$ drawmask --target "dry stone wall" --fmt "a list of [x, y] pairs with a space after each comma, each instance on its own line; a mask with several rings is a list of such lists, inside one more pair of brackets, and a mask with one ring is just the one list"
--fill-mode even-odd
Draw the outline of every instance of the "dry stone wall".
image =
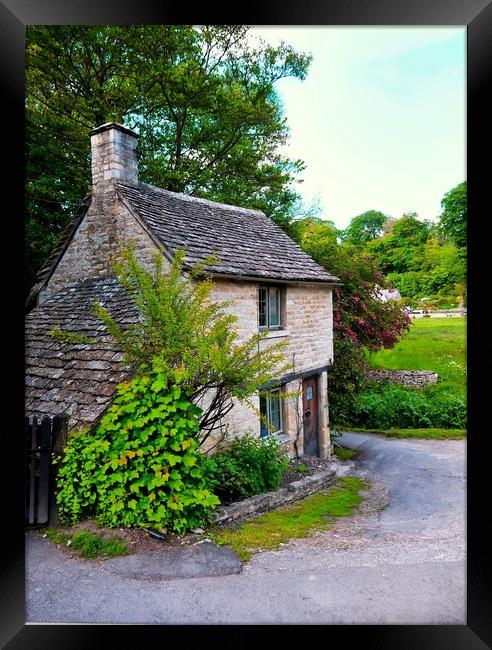
[[213, 514], [213, 522], [220, 525], [242, 519], [252, 515], [270, 510], [276, 507], [283, 506], [308, 496], [333, 485], [337, 478], [337, 470], [334, 466], [313, 475], [305, 477], [275, 491], [256, 495], [230, 505], [218, 508]]
[[428, 385], [437, 383], [438, 379], [438, 374], [432, 371], [422, 370], [387, 370], [371, 369], [366, 372], [366, 375], [369, 380], [378, 382], [383, 381], [389, 381], [401, 384], [406, 386], [420, 389]]

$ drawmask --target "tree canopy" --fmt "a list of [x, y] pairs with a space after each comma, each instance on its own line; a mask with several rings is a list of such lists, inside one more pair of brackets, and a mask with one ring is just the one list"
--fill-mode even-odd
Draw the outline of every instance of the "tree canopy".
[[141, 180], [170, 190], [263, 210], [280, 224], [288, 223], [300, 203], [295, 183], [304, 166], [302, 161], [289, 159], [279, 150], [288, 138], [288, 128], [275, 87], [275, 82], [286, 77], [305, 79], [311, 57], [284, 44], [274, 48], [263, 43], [254, 44], [248, 37], [249, 28], [245, 26], [139, 25], [135, 26], [36, 26], [27, 27], [26, 57], [27, 237], [27, 290], [35, 274], [73, 214], [74, 208], [90, 189], [90, 147], [88, 131], [108, 121], [121, 122], [140, 133], [139, 174]]
[[454, 241], [458, 247], [462, 248], [466, 247], [467, 239], [467, 183], [465, 180], [446, 193], [441, 202], [442, 212], [440, 216], [440, 228], [443, 233]]
[[383, 232], [383, 227], [389, 218], [388, 216], [379, 211], [373, 210], [369, 210], [353, 218], [348, 226], [342, 233], [342, 240], [358, 246], [363, 245], [369, 241], [381, 236]]

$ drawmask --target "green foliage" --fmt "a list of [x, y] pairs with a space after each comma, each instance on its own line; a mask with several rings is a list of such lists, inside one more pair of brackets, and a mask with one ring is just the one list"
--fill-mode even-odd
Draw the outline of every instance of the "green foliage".
[[356, 450], [349, 449], [338, 446], [334, 446], [334, 452], [333, 452], [336, 457], [342, 460], [350, 460], [354, 458], [357, 454]]
[[298, 472], [305, 473], [310, 473], [310, 468], [303, 463], [300, 463], [296, 468]]
[[467, 243], [467, 182], [464, 181], [446, 193], [441, 202], [442, 214], [441, 212], [439, 225], [441, 232], [446, 236], [451, 238], [460, 249], [465, 248]]
[[452, 428], [463, 429], [466, 425], [466, 403], [464, 398], [452, 393], [436, 393], [429, 389], [418, 390], [406, 388], [390, 383], [382, 383], [361, 393], [358, 397], [352, 417], [352, 425], [360, 425], [366, 428], [377, 429], [404, 428]]
[[369, 433], [373, 433], [387, 436], [385, 437], [404, 438], [427, 439], [460, 439], [466, 437], [467, 433], [466, 429], [453, 429], [433, 428], [403, 429], [399, 428], [383, 429], [368, 429], [360, 427], [361, 428], [357, 428], [357, 432]]
[[362, 246], [369, 241], [381, 236], [383, 232], [383, 225], [388, 221], [388, 216], [379, 211], [373, 210], [369, 210], [353, 218], [350, 222], [349, 226], [342, 232], [342, 240], [347, 243], [357, 246]]
[[328, 386], [330, 405], [330, 420], [342, 426], [349, 423], [356, 403], [358, 394], [362, 391], [366, 384], [365, 375], [365, 370], [367, 366], [362, 348], [347, 337], [335, 335], [334, 342], [334, 366], [328, 377]]
[[387, 276], [399, 290], [405, 304], [414, 308], [425, 306], [432, 308], [446, 308], [455, 307], [466, 299], [466, 251], [458, 246], [454, 238], [442, 239], [443, 229], [428, 222], [419, 220], [416, 214], [408, 214], [394, 222], [390, 233], [366, 243], [365, 250], [380, 266]]
[[311, 58], [283, 43], [276, 48], [263, 43], [251, 44], [247, 26], [135, 25], [130, 26], [30, 25], [26, 33], [27, 249], [27, 288], [71, 217], [76, 205], [90, 189], [90, 146], [88, 134], [91, 129], [109, 121], [123, 122], [140, 133], [139, 174], [141, 180], [168, 189], [264, 211], [279, 223], [289, 223], [300, 198], [294, 186], [305, 164], [285, 156], [281, 151], [289, 133], [274, 83], [283, 78], [305, 79]]
[[453, 428], [460, 429], [466, 426], [467, 409], [466, 405], [465, 328], [465, 319], [461, 318], [443, 319], [415, 319], [408, 334], [391, 350], [381, 350], [368, 356], [371, 366], [378, 368], [420, 370], [432, 370], [438, 373], [439, 379], [437, 384], [428, 386], [422, 391], [390, 384], [372, 387], [361, 394], [352, 412], [352, 424], [356, 423], [366, 428], [382, 429], [397, 428]]
[[215, 542], [221, 545], [230, 545], [242, 561], [248, 561], [252, 555], [263, 550], [278, 550], [281, 544], [285, 543], [294, 538], [301, 538], [310, 536], [316, 531], [327, 529], [332, 523], [334, 517], [349, 516], [362, 501], [359, 491], [369, 488], [369, 484], [355, 477], [344, 477], [339, 480], [336, 485], [327, 492], [313, 495], [302, 500], [292, 505], [275, 510], [259, 516], [236, 527], [214, 531], [211, 536]]
[[[331, 419], [339, 425], [349, 423], [358, 393], [364, 388], [364, 372], [365, 366], [364, 347], [374, 350], [392, 347], [408, 329], [411, 322], [399, 303], [392, 301], [384, 303], [376, 297], [375, 286], [383, 288], [390, 285], [371, 258], [347, 241], [339, 245], [337, 238], [338, 234], [333, 225], [320, 219], [307, 219], [296, 222], [293, 232], [300, 246], [319, 263], [342, 280], [343, 286], [334, 288], [333, 316], [334, 338], [334, 365], [328, 380]], [[383, 223], [386, 219], [383, 214], [379, 222]]]
[[170, 370], [161, 360], [156, 359], [152, 367], [144, 370], [130, 381], [119, 384], [116, 398], [94, 431], [72, 436], [68, 442], [65, 455], [58, 473], [58, 486], [57, 501], [61, 520], [72, 525], [87, 517], [96, 516], [98, 522], [109, 527], [126, 526], [151, 526], [168, 529], [180, 534], [207, 521], [213, 507], [218, 504], [218, 500], [207, 488], [202, 459], [196, 438], [200, 411], [191, 401], [190, 396], [180, 384], [179, 374]]
[[393, 301], [385, 303], [378, 299], [375, 293], [376, 284], [384, 289], [390, 285], [378, 268], [377, 264], [354, 246], [346, 243], [337, 244], [337, 231], [330, 223], [312, 219], [298, 221], [295, 230], [296, 238], [301, 247], [326, 269], [341, 279], [343, 286], [334, 288], [334, 312], [333, 321], [335, 337], [351, 340], [356, 346], [364, 346], [374, 349], [393, 346], [408, 328], [410, 322], [401, 306]]
[[418, 215], [412, 213], [404, 215], [393, 224], [391, 234], [368, 242], [366, 250], [373, 258], [377, 259], [380, 266], [385, 273], [404, 273], [415, 270], [420, 270], [425, 259], [424, 248], [431, 231], [431, 225], [418, 219]]
[[418, 270], [409, 270], [401, 273], [389, 272], [387, 277], [392, 280], [398, 288], [406, 304], [412, 307], [422, 307], [424, 297], [426, 306], [438, 308], [455, 307], [463, 296], [465, 292], [464, 283], [466, 268], [464, 257], [452, 241], [440, 242], [437, 236], [433, 235], [427, 239], [424, 247], [419, 247], [419, 262], [415, 265]]
[[280, 446], [278, 442], [273, 436], [257, 437], [248, 432], [243, 435], [234, 438], [227, 450], [219, 451], [209, 458], [207, 464], [207, 475], [212, 489], [220, 498], [223, 503], [242, 499], [256, 494], [276, 490], [281, 483], [288, 466], [288, 461], [285, 455], [280, 452]]
[[70, 540], [70, 536], [65, 533], [65, 532], [57, 530], [56, 528], [51, 528], [51, 527], [44, 530], [44, 534], [46, 534], [49, 539], [55, 544], [59, 544], [64, 545]]
[[[184, 251], [176, 252], [168, 273], [163, 273], [164, 258], [159, 254], [154, 256], [154, 267], [149, 271], [139, 264], [132, 247], [125, 247], [122, 252], [122, 261], [115, 266], [119, 282], [128, 292], [139, 314], [138, 323], [121, 326], [103, 306], [94, 304], [96, 314], [106, 327], [118, 349], [124, 353], [127, 361], [145, 369], [151, 368], [157, 358], [175, 373], [184, 392], [197, 404], [206, 394], [208, 399], [200, 418], [200, 427], [197, 434], [202, 445], [209, 435], [221, 432], [221, 419], [232, 407], [232, 399], [249, 404], [251, 396], [258, 392], [258, 388], [291, 369], [291, 363], [285, 363], [284, 351], [288, 342], [284, 341], [262, 345], [269, 332], [265, 330], [239, 342], [237, 327], [238, 318], [229, 311], [230, 302], [212, 302], [213, 282], [205, 275], [203, 266], [184, 266]], [[75, 339], [72, 333], [54, 332], [57, 337]], [[88, 342], [82, 336], [80, 342]], [[190, 277], [183, 276], [185, 270]]]
[[375, 368], [422, 370], [432, 370], [439, 374], [439, 383], [431, 387], [432, 391], [449, 391], [464, 397], [466, 389], [466, 318], [421, 318], [413, 320], [411, 329], [401, 341], [391, 350], [381, 350], [368, 356], [371, 366]]

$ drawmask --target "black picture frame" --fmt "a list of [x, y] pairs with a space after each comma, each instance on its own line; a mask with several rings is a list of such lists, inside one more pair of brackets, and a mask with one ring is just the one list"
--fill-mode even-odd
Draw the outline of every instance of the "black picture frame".
[[[467, 626], [338, 626], [309, 626], [303, 629], [294, 626], [288, 632], [288, 643], [305, 641], [312, 633], [321, 634], [327, 643], [334, 643], [333, 633], [342, 634], [344, 644], [362, 643], [364, 648], [472, 650], [491, 647], [490, 561], [490, 507], [480, 496], [491, 492], [480, 484], [487, 479], [486, 426], [484, 407], [487, 381], [480, 378], [485, 350], [489, 350], [482, 316], [488, 277], [483, 233], [490, 208], [485, 206], [491, 166], [489, 161], [480, 162], [480, 151], [491, 152], [490, 107], [485, 101], [485, 91], [490, 82], [492, 54], [492, 4], [487, 0], [364, 0], [337, 1], [307, 0], [299, 2], [275, 0], [248, 5], [247, 23], [254, 25], [466, 25], [468, 34], [468, 97], [467, 130], [469, 219], [468, 362], [469, 399], [468, 454], [468, 609]], [[4, 301], [6, 322], [10, 327], [8, 351], [14, 350], [15, 364], [3, 364], [13, 394], [4, 402], [4, 414], [11, 413], [16, 426], [4, 427], [3, 479], [4, 530], [2, 537], [6, 565], [2, 574], [2, 607], [0, 630], [2, 648], [90, 648], [115, 644], [115, 632], [122, 631], [123, 645], [143, 644], [150, 635], [162, 645], [178, 638], [188, 647], [216, 637], [220, 630], [229, 648], [249, 645], [252, 626], [187, 626], [186, 632], [178, 626], [25, 625], [24, 602], [24, 440], [17, 426], [22, 414], [14, 411], [23, 409], [23, 375], [20, 359], [23, 348], [23, 291], [16, 284], [16, 278], [23, 277], [21, 249], [23, 240], [22, 215], [24, 210], [24, 27], [29, 24], [89, 24], [244, 23], [246, 18], [229, 15], [227, 7], [206, 6], [193, 12], [152, 0], [72, 0], [0, 0], [0, 63], [4, 117], [2, 128], [4, 166], [3, 187]], [[7, 265], [6, 256], [12, 250], [13, 258]]]

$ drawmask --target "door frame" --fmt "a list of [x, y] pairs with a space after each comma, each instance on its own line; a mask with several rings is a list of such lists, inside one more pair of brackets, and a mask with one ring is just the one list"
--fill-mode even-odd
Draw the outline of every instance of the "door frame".
[[320, 409], [321, 405], [320, 382], [321, 373], [314, 373], [307, 376], [303, 376], [302, 381], [302, 391], [301, 400], [303, 420], [303, 454], [306, 455], [304, 431], [304, 402], [305, 382], [314, 380], [316, 385], [316, 443], [316, 453], [314, 456], [319, 458], [321, 453], [321, 447], [320, 432], [321, 424]]

